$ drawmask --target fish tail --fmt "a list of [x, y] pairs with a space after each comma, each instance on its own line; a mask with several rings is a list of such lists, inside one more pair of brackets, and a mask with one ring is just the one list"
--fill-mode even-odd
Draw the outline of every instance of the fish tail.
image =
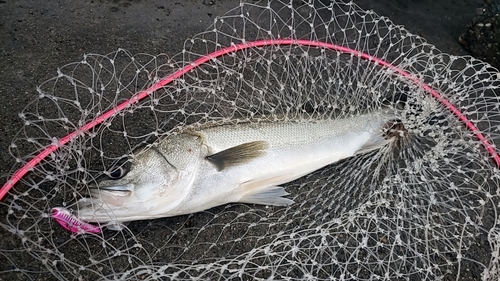
[[383, 119], [382, 125], [381, 125], [373, 131], [371, 136], [369, 140], [360, 148], [355, 152], [355, 155], [362, 154], [388, 146], [391, 146], [399, 142], [399, 140], [404, 140], [408, 136], [408, 132], [404, 126], [403, 122], [397, 118], [394, 114], [387, 114]]

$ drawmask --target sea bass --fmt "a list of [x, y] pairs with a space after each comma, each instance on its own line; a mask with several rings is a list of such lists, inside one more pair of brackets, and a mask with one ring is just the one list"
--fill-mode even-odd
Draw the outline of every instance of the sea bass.
[[266, 121], [197, 127], [190, 127], [177, 134], [171, 135], [160, 140], [156, 144], [132, 157], [129, 171], [117, 170], [113, 172], [122, 178], [101, 181], [96, 188], [90, 191], [91, 197], [82, 199], [78, 203], [75, 215], [83, 221], [105, 223], [111, 222], [117, 224], [130, 221], [174, 216], [193, 213], [231, 202], [237, 202], [281, 206], [293, 204], [292, 200], [285, 197], [288, 193], [280, 186], [342, 159], [381, 148], [393, 142], [396, 136], [387, 132], [396, 119], [393, 115], [380, 111], [351, 117], [310, 121]]

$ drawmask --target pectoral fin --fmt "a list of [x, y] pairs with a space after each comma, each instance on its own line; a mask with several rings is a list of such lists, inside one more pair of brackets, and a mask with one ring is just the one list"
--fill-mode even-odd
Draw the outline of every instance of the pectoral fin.
[[219, 152], [212, 155], [207, 156], [206, 159], [216, 166], [219, 171], [223, 170], [230, 167], [247, 163], [250, 161], [263, 155], [268, 147], [268, 143], [264, 141], [255, 141], [253, 142], [245, 143]]

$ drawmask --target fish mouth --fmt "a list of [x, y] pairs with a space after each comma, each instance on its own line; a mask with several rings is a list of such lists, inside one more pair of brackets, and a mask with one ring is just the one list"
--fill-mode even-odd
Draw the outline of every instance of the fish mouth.
[[123, 184], [125, 185], [108, 186], [95, 188], [90, 190], [92, 196], [93, 194], [94, 196], [95, 192], [108, 192], [116, 194], [116, 196], [125, 196], [126, 194], [130, 195], [132, 193], [132, 189], [133, 185], [131, 184]]
[[126, 184], [122, 185], [118, 185], [112, 186], [100, 187], [89, 189], [86, 193], [84, 198], [80, 199], [79, 205], [83, 207], [84, 206], [94, 205], [107, 206], [111, 207], [113, 206], [120, 207], [124, 205], [128, 201], [132, 194], [133, 184]]
[[76, 216], [80, 219], [87, 222], [108, 222], [117, 220], [117, 212], [123, 208], [130, 200], [132, 193], [133, 184], [124, 184], [126, 185], [121, 185], [102, 187], [94, 188], [87, 191], [87, 196], [80, 199], [77, 203], [77, 209]]
[[83, 198], [87, 197], [98, 198], [100, 193], [104, 193], [105, 192], [115, 194], [115, 196], [121, 197], [131, 195], [133, 185], [131, 184], [126, 184], [122, 185], [118, 185], [101, 187], [97, 186], [92, 187], [92, 188], [81, 191], [80, 194]]

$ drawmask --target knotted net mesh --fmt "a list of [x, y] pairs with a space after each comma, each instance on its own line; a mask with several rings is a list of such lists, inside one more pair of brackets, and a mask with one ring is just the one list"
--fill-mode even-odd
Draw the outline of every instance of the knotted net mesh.
[[[222, 17], [218, 17], [207, 31], [187, 40], [182, 51], [175, 56], [136, 54], [121, 50], [105, 55], [88, 54], [80, 61], [60, 67], [58, 75], [36, 88], [38, 98], [19, 114], [25, 125], [8, 148], [17, 163], [14, 172], [50, 145], [57, 145], [60, 139], [76, 131], [76, 136], [43, 159], [22, 178], [1, 203], [1, 272], [6, 280], [84, 280], [107, 279], [134, 280], [223, 280], [228, 279], [259, 280], [276, 279], [283, 280], [499, 280], [500, 229], [498, 222], [500, 172], [493, 156], [478, 137], [478, 131], [492, 147], [499, 141], [500, 119], [499, 109], [500, 73], [477, 59], [445, 55], [424, 40], [370, 11], [363, 11], [353, 3], [289, 2], [274, 1], [242, 4]], [[121, 232], [106, 230], [99, 234], [70, 234], [50, 218], [50, 208], [58, 206], [72, 208], [99, 176], [106, 174], [119, 159], [133, 156], [134, 149], [150, 144], [186, 125], [234, 121], [259, 122], [259, 117], [266, 116], [278, 122], [283, 119], [350, 116], [383, 107], [393, 108], [409, 134], [390, 150], [382, 150], [343, 160], [285, 185], [295, 203], [287, 208], [234, 203], [190, 215], [132, 222]], [[134, 99], [101, 123], [82, 131], [81, 127], [157, 83], [164, 83], [142, 100]], [[168, 84], [162, 80], [180, 69], [185, 69]], [[227, 47], [233, 50], [219, 56], [205, 56]], [[468, 129], [463, 120], [470, 120], [477, 130]], [[450, 110], [450, 103], [462, 114], [460, 118]], [[197, 66], [192, 63], [204, 58], [208, 61]], [[268, 42], [259, 46], [252, 43], [260, 40]]]

